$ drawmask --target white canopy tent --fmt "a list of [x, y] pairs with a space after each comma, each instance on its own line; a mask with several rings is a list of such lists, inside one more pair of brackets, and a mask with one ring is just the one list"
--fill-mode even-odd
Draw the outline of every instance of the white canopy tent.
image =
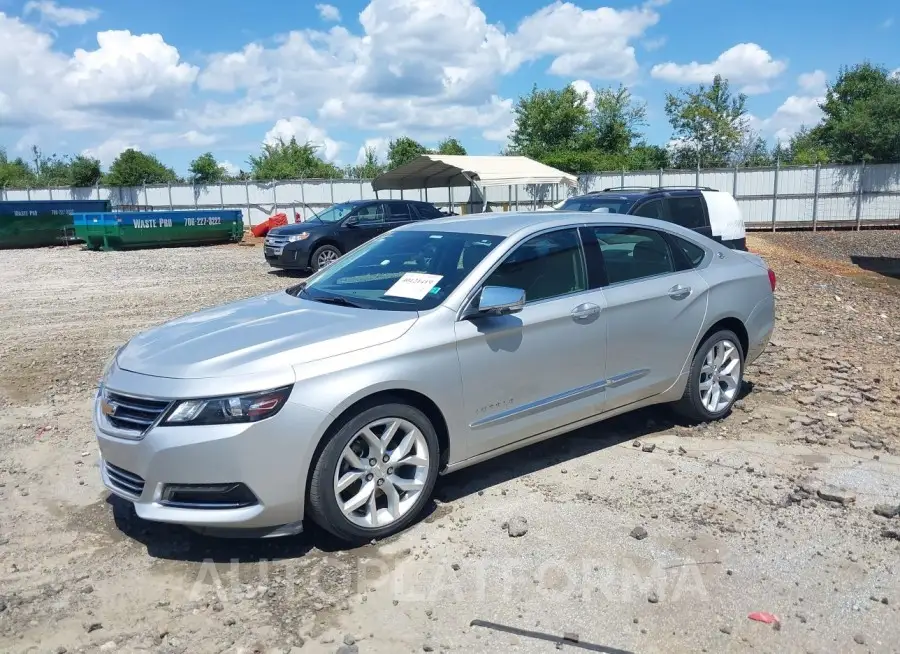
[[371, 183], [374, 191], [424, 189], [432, 188], [465, 187], [476, 186], [482, 194], [485, 208], [487, 205], [485, 188], [515, 185], [551, 185], [564, 184], [570, 187], [577, 187], [577, 177], [523, 156], [478, 156], [430, 155], [420, 156], [405, 164], [376, 177]]

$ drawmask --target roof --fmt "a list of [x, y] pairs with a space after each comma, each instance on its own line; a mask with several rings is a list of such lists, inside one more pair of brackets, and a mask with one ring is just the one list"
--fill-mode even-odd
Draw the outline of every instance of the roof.
[[627, 199], [633, 199], [653, 194], [666, 193], [684, 194], [699, 193], [703, 191], [719, 191], [708, 187], [684, 186], [631, 187], [627, 186], [622, 187], [612, 187], [597, 191], [591, 191], [571, 197], [583, 198], [590, 197], [619, 197]]
[[662, 229], [687, 236], [696, 236], [695, 232], [673, 223], [650, 218], [614, 213], [596, 213], [559, 210], [551, 212], [506, 212], [471, 214], [462, 216], [451, 216], [425, 220], [395, 228], [396, 231], [423, 231], [468, 233], [507, 237], [526, 229], [533, 231], [569, 225], [606, 224], [619, 224], [625, 222], [630, 225]]
[[577, 186], [577, 177], [523, 156], [467, 156], [445, 155], [421, 155], [411, 161], [378, 176], [372, 182], [373, 190], [405, 190], [425, 188], [440, 188], [468, 186], [473, 182], [481, 187], [533, 184], [565, 184], [571, 187]]
[[350, 200], [343, 202], [338, 202], [335, 204], [364, 205], [378, 203], [400, 203], [427, 204], [423, 201], [411, 199], [387, 198], [383, 199], [369, 198], [367, 199]]

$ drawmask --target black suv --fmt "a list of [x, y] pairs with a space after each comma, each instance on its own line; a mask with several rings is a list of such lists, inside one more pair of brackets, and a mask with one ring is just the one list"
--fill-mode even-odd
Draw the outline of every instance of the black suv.
[[555, 208], [561, 211], [600, 211], [653, 218], [675, 223], [718, 241], [731, 248], [745, 250], [745, 226], [740, 208], [731, 194], [706, 187], [614, 187], [569, 198]]
[[407, 223], [452, 215], [440, 210], [430, 203], [420, 201], [392, 200], [361, 200], [336, 204], [303, 222], [275, 228], [270, 231], [265, 239], [264, 250], [265, 259], [273, 268], [317, 271], [352, 249], [391, 229]]

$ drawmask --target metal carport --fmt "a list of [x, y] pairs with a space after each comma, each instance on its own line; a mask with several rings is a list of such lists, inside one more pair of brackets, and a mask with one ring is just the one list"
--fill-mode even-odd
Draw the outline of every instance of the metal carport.
[[483, 211], [487, 206], [486, 188], [515, 185], [541, 185], [564, 184], [570, 187], [577, 187], [577, 177], [523, 156], [471, 156], [426, 154], [420, 156], [405, 164], [380, 175], [371, 182], [374, 191], [425, 189], [427, 199], [427, 188], [469, 187], [473, 185], [479, 189], [484, 200]]

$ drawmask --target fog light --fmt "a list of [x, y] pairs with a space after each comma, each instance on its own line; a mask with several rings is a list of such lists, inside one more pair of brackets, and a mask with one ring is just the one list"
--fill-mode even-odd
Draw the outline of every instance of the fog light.
[[249, 488], [242, 483], [226, 483], [222, 484], [168, 484], [164, 486], [161, 498], [161, 505], [180, 508], [209, 509], [227, 509], [242, 508], [258, 504], [258, 500]]

